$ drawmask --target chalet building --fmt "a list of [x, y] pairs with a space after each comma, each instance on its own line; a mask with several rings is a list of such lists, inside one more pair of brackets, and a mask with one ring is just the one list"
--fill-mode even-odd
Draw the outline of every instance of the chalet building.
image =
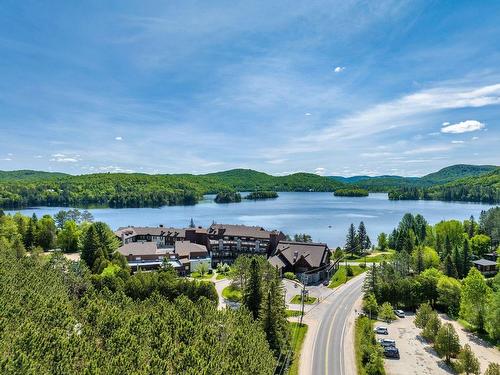
[[494, 261], [486, 259], [480, 259], [472, 262], [475, 267], [485, 276], [494, 276], [497, 272], [497, 265], [496, 261]]
[[207, 246], [212, 257], [212, 264], [214, 268], [220, 263], [232, 264], [239, 255], [246, 254], [256, 254], [268, 256], [274, 252], [279, 241], [285, 238], [284, 234], [279, 231], [270, 231], [258, 226], [233, 225], [225, 224], [212, 224], [207, 231]]
[[127, 261], [133, 272], [137, 271], [139, 269], [147, 271], [160, 268], [164, 262], [168, 262], [180, 275], [184, 275], [189, 271], [183, 265], [174, 251], [174, 248], [158, 247], [158, 244], [154, 242], [138, 241], [123, 244], [116, 250], [127, 259]]
[[281, 275], [287, 272], [294, 272], [304, 284], [316, 283], [331, 276], [334, 270], [331, 264], [330, 259], [331, 252], [327, 245], [323, 243], [306, 243], [291, 241], [280, 241], [273, 255], [268, 261], [278, 269]]

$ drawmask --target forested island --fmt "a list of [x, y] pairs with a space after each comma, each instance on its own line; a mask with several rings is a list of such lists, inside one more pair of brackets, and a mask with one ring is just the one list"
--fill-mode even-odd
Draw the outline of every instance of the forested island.
[[279, 198], [278, 197], [278, 193], [274, 191], [257, 191], [249, 193], [246, 197], [245, 195], [244, 199], [251, 200], [271, 199]]
[[343, 189], [339, 189], [334, 192], [335, 197], [336, 196], [345, 197], [365, 197], [369, 195], [369, 193], [366, 189], [356, 188], [347, 188]]
[[241, 196], [239, 192], [231, 191], [218, 192], [214, 200], [217, 203], [234, 203], [241, 202]]

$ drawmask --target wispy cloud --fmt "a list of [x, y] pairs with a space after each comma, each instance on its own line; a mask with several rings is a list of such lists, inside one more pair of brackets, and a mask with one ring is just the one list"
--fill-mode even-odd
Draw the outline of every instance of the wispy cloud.
[[345, 67], [341, 66], [338, 66], [334, 68], [334, 72], [337, 73], [339, 73], [345, 70]]

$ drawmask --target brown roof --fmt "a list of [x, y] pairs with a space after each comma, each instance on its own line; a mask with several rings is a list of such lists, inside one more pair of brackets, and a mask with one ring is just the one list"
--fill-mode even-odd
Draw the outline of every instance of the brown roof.
[[184, 257], [189, 257], [196, 254], [197, 256], [202, 255], [208, 255], [208, 252], [206, 246], [197, 244], [187, 241], [176, 241], [175, 244], [175, 251], [181, 258]]
[[226, 236], [235, 237], [250, 237], [264, 239], [269, 239], [272, 233], [276, 233], [277, 232], [267, 230], [262, 227], [256, 226], [252, 226], [229, 224], [212, 224], [208, 230], [208, 234], [218, 234], [220, 229], [222, 235]]
[[123, 232], [126, 238], [133, 237], [139, 235], [149, 235], [170, 237], [176, 237], [185, 238], [185, 229], [180, 228], [164, 227], [137, 227], [132, 226], [128, 227], [122, 227], [115, 231], [115, 236], [121, 237]]
[[167, 253], [167, 249], [157, 248], [157, 244], [154, 242], [144, 242], [138, 241], [140, 242], [132, 242], [121, 246], [116, 250], [126, 257], [130, 255], [136, 256], [153, 255], [162, 255]]
[[281, 260], [290, 264], [291, 265], [295, 264], [302, 257], [311, 267], [316, 268], [327, 262], [328, 248], [326, 244], [322, 243], [306, 243], [291, 241], [280, 241], [274, 255], [279, 256]]

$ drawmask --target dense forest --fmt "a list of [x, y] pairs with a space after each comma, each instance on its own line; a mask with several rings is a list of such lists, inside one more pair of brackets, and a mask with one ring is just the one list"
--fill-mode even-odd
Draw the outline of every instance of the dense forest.
[[274, 191], [254, 191], [245, 196], [244, 199], [252, 200], [271, 199], [278, 198], [278, 193]]
[[464, 201], [490, 203], [500, 203], [500, 167], [490, 172], [478, 176], [462, 178], [445, 184], [441, 184], [429, 187], [425, 187], [409, 186], [389, 191], [389, 199], [397, 200], [414, 199], [428, 199], [450, 201]]
[[342, 184], [313, 174], [299, 173], [287, 176], [273, 176], [249, 170], [233, 170], [207, 175], [157, 175], [135, 174], [93, 174], [77, 176], [63, 175], [47, 176], [43, 173], [39, 175], [35, 173], [4, 172], [4, 178], [0, 180], [0, 207], [11, 209], [33, 206], [75, 206], [79, 207], [100, 206], [108, 206], [113, 208], [132, 207], [157, 207], [165, 205], [178, 205], [195, 204], [202, 198], [203, 194], [216, 193], [223, 191], [248, 191], [261, 190], [284, 191], [333, 191]]
[[370, 191], [390, 191], [389, 199], [428, 199], [473, 201], [495, 203], [500, 201], [500, 169], [490, 166], [455, 165], [421, 178], [407, 178], [390, 176], [373, 178], [363, 177], [339, 180], [307, 173], [297, 173], [285, 176], [274, 176], [264, 173], [246, 169], [239, 169], [202, 175], [178, 174], [180, 175], [114, 174], [94, 174], [75, 176], [58, 173], [27, 171], [0, 172], [0, 208], [14, 209], [32, 206], [73, 206], [80, 207], [105, 206], [114, 208], [131, 207], [157, 207], [165, 205], [183, 205], [196, 204], [204, 194], [232, 191], [329, 191], [339, 191], [338, 195], [342, 194], [343, 189], [364, 189]]

